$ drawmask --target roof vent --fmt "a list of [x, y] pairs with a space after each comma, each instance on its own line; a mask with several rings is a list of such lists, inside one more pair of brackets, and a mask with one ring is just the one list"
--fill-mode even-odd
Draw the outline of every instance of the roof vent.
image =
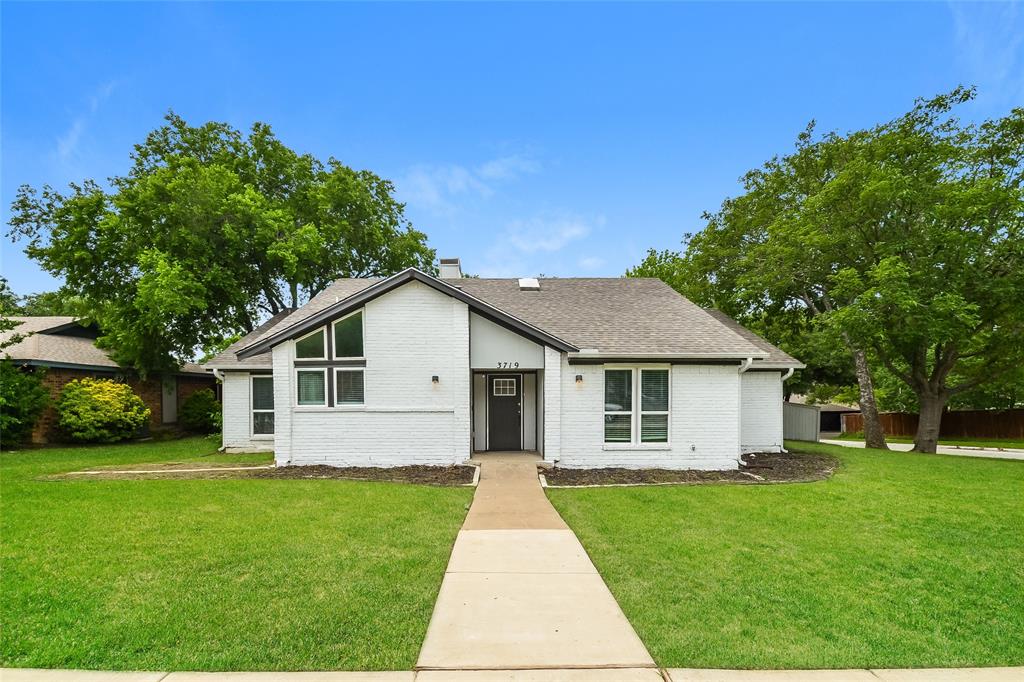
[[518, 281], [519, 287], [521, 291], [540, 291], [540, 284], [538, 278], [520, 278]]
[[461, 279], [463, 275], [461, 270], [460, 259], [458, 258], [441, 258], [440, 263], [439, 274], [441, 279]]

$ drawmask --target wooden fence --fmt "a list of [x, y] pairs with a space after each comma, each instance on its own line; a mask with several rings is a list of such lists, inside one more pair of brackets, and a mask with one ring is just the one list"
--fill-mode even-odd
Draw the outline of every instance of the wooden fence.
[[[950, 411], [943, 414], [940, 430], [940, 437], [1024, 439], [1024, 409], [1010, 409], [1008, 410], [978, 410]], [[918, 415], [909, 413], [883, 413], [879, 415], [882, 427], [886, 435], [903, 436], [915, 436], [918, 424]], [[842, 432], [863, 432], [863, 416], [858, 413], [842, 414]]]

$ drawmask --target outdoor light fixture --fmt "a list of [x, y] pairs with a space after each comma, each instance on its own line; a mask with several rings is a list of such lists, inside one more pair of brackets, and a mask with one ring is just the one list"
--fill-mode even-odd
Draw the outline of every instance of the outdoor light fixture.
[[583, 381], [583, 375], [578, 373], [575, 377], [575, 382], [580, 385]]
[[437, 375], [433, 375], [432, 378], [432, 383], [437, 384], [439, 383], [439, 376]]

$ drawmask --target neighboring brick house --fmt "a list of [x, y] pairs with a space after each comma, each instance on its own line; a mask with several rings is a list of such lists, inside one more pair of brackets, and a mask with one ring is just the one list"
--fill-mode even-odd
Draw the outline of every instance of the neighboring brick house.
[[744, 452], [779, 452], [783, 446], [783, 383], [801, 363], [720, 313], [700, 308], [657, 279], [627, 278], [491, 279], [463, 278], [457, 259], [442, 259], [440, 278], [410, 268], [385, 279], [339, 279], [299, 309], [279, 314], [207, 363], [223, 379], [223, 446], [229, 450], [273, 450], [277, 464], [323, 464], [339, 466], [386, 466], [459, 463], [476, 451], [535, 451], [557, 466], [701, 469], [736, 469]]
[[[100, 332], [95, 325], [83, 326], [72, 317], [60, 316], [39, 317], [6, 317], [19, 324], [14, 330], [0, 333], [0, 341], [5, 341], [15, 335], [23, 337], [20, 341], [0, 351], [3, 356], [8, 357], [26, 371], [45, 371], [43, 382], [55, 400], [67, 382], [85, 377], [117, 379], [129, 385], [151, 411], [150, 428], [171, 427], [177, 423], [179, 409], [183, 401], [194, 392], [202, 388], [216, 389], [216, 381], [210, 372], [195, 364], [187, 363], [177, 373], [151, 376], [144, 380], [134, 371], [119, 367], [104, 351], [94, 344]], [[56, 410], [51, 406], [41, 416], [32, 434], [31, 443], [45, 443], [58, 438]]]

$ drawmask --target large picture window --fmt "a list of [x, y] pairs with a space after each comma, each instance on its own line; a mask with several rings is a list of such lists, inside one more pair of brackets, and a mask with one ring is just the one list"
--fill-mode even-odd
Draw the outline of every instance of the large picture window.
[[669, 370], [660, 368], [607, 368], [605, 374], [604, 442], [612, 444], [663, 444], [669, 442], [670, 386]]
[[359, 311], [344, 318], [334, 323], [334, 358], [360, 358], [364, 356], [363, 343], [363, 312]]
[[274, 434], [274, 409], [273, 378], [269, 376], [252, 376], [251, 383], [252, 432], [254, 436]]
[[326, 369], [301, 369], [296, 371], [297, 381], [297, 402], [299, 406], [326, 406]]
[[362, 369], [357, 370], [345, 369], [335, 369], [335, 405], [364, 405], [364, 373]]

